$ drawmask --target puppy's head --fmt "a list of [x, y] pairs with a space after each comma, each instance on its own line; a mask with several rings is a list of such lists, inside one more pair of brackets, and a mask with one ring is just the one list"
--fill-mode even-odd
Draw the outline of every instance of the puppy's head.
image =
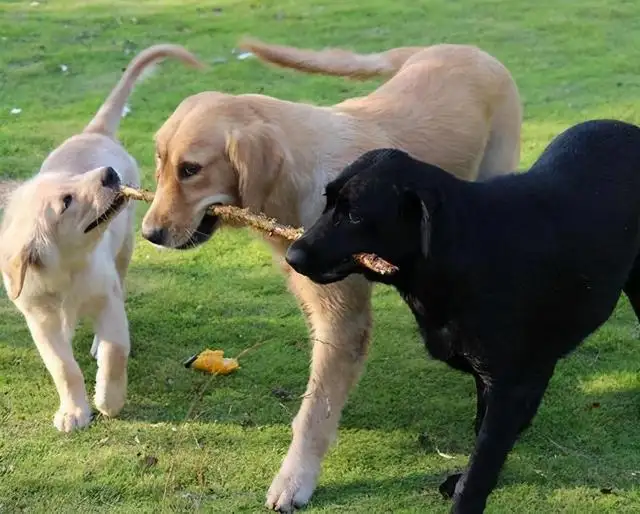
[[360, 266], [352, 257], [359, 253], [372, 253], [400, 267], [407, 258], [420, 252], [426, 256], [429, 248], [430, 218], [427, 205], [408, 184], [403, 175], [416, 167], [417, 162], [405, 153], [397, 150], [380, 149], [368, 152], [350, 165], [333, 181], [326, 186], [326, 207], [320, 218], [287, 250], [286, 261], [297, 272], [307, 276], [315, 282], [325, 284], [341, 280], [353, 273], [363, 273], [372, 280], [382, 280], [382, 278]]
[[15, 300], [21, 295], [28, 267], [33, 266], [40, 270], [54, 270], [63, 265], [71, 266], [85, 260], [88, 252], [94, 249], [109, 222], [123, 207], [127, 200], [119, 194], [120, 177], [112, 167], [102, 167], [77, 176], [49, 172], [41, 173], [12, 192], [5, 210], [0, 230], [0, 265], [5, 285], [11, 299]]
[[179, 249], [192, 248], [208, 240], [219, 226], [219, 219], [207, 213], [207, 208], [214, 205], [235, 205], [255, 211], [262, 211], [284, 162], [289, 159], [282, 130], [262, 117], [245, 99], [217, 93], [203, 93], [185, 99], [156, 134], [156, 191], [154, 199], [142, 222], [142, 235], [156, 245]]

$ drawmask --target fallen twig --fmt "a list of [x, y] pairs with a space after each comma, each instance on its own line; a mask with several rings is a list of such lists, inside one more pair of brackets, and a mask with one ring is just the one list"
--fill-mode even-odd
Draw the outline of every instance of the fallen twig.
[[[303, 235], [303, 229], [290, 227], [282, 224], [261, 214], [255, 214], [246, 209], [230, 206], [220, 206], [209, 207], [209, 213], [222, 219], [223, 222], [238, 224], [256, 229], [272, 237], [278, 237], [290, 241], [294, 241]], [[373, 254], [361, 253], [354, 255], [354, 259], [363, 266], [381, 275], [388, 275], [397, 272], [398, 267]], [[126, 186], [121, 186], [120, 190], [122, 195], [130, 199], [139, 200], [149, 203], [153, 201], [154, 194], [150, 191], [140, 190]]]

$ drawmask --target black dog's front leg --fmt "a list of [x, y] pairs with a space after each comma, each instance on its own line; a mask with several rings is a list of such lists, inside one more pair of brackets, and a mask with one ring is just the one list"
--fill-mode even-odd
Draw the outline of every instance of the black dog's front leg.
[[535, 415], [552, 373], [552, 369], [550, 372], [523, 380], [496, 383], [486, 394], [486, 413], [480, 429], [467, 471], [460, 475], [452, 475], [440, 487], [441, 493], [448, 495], [453, 492], [454, 505], [451, 512], [457, 514], [474, 514], [483, 512], [489, 495], [495, 486], [501, 469], [523, 426], [527, 425]]
[[486, 403], [485, 399], [486, 393], [486, 384], [482, 378], [474, 369], [466, 358], [458, 355], [454, 355], [444, 361], [451, 367], [459, 371], [470, 374], [474, 377], [476, 388], [476, 414], [474, 424], [474, 428], [476, 436], [478, 435], [486, 410]]
[[476, 386], [476, 392], [477, 396], [476, 401], [476, 415], [475, 419], [474, 426], [475, 435], [478, 436], [481, 427], [483, 422], [486, 411], [486, 404], [485, 397], [487, 388], [485, 383], [481, 377], [476, 373], [474, 373], [474, 377]]

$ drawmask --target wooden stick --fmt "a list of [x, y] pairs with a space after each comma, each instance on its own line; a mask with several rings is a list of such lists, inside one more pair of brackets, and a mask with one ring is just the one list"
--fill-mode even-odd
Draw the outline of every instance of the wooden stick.
[[[303, 235], [304, 230], [300, 228], [295, 228], [280, 224], [275, 220], [260, 214], [255, 214], [239, 207], [218, 205], [209, 207], [208, 212], [212, 215], [220, 217], [224, 222], [243, 225], [256, 229], [272, 237], [278, 237], [290, 241], [294, 241]], [[389, 275], [397, 272], [398, 268], [394, 265], [373, 254], [361, 253], [354, 256], [355, 260], [360, 264], [381, 275]], [[126, 186], [121, 186], [120, 193], [127, 198], [152, 203], [154, 196], [151, 191], [140, 190]]]

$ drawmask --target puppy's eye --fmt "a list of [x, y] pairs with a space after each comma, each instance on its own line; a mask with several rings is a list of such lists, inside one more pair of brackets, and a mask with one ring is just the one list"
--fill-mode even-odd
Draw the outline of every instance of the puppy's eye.
[[69, 195], [65, 195], [62, 199], [63, 208], [62, 211], [63, 212], [68, 209], [71, 204], [73, 200], [73, 199], [72, 195], [68, 194]]
[[195, 175], [201, 171], [202, 167], [200, 164], [188, 162], [184, 162], [179, 165], [178, 171], [180, 178], [187, 178]]

